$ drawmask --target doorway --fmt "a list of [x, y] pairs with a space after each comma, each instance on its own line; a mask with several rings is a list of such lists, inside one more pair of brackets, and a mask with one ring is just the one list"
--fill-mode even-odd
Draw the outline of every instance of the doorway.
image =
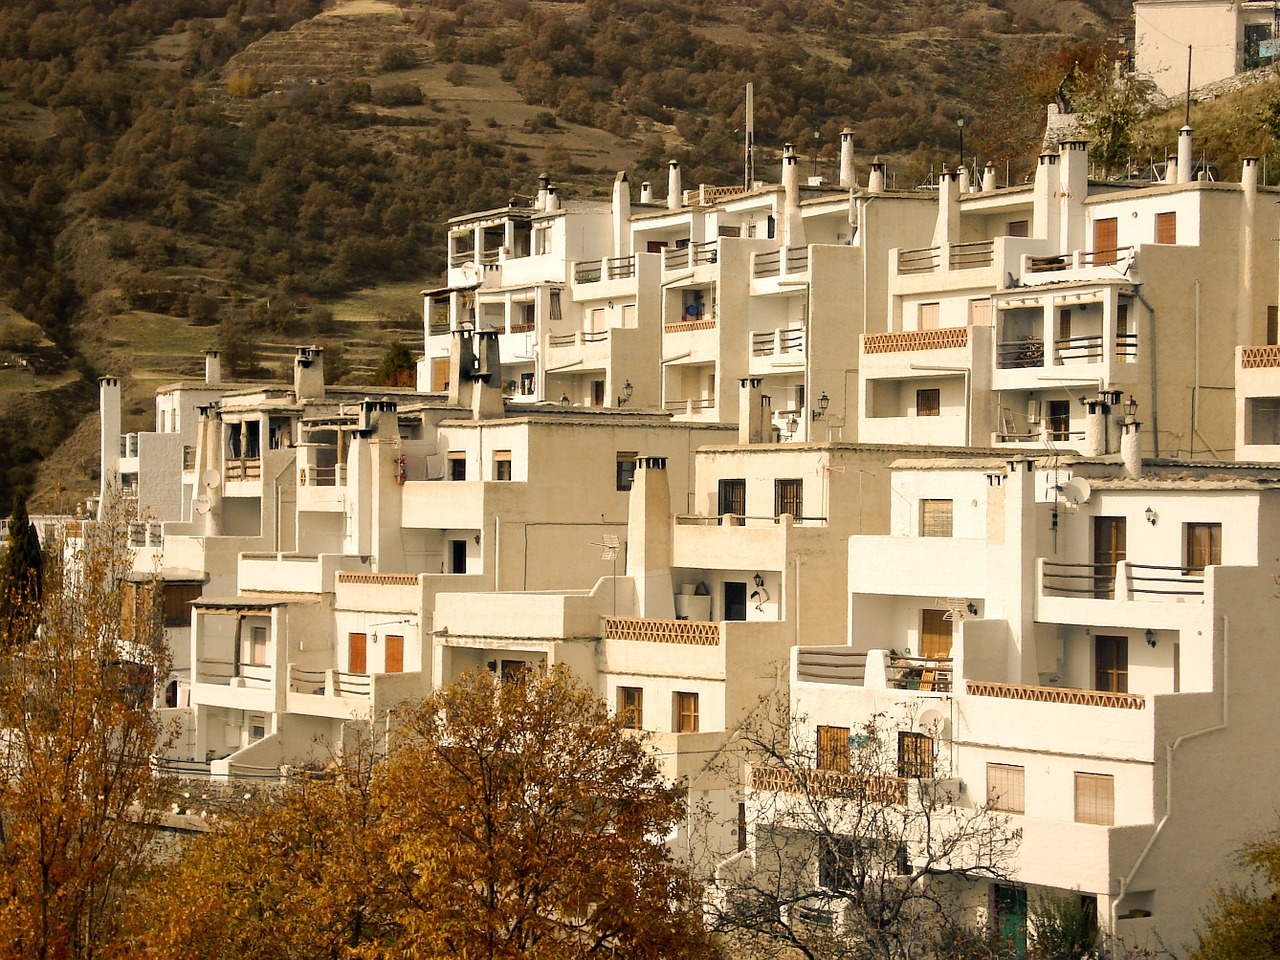
[[1109, 599], [1114, 598], [1116, 572], [1118, 563], [1124, 560], [1126, 555], [1126, 522], [1124, 517], [1095, 517], [1093, 527], [1094, 544], [1093, 563], [1094, 598]]
[[745, 621], [747, 617], [747, 584], [743, 582], [735, 582], [727, 581], [723, 583], [724, 620]]

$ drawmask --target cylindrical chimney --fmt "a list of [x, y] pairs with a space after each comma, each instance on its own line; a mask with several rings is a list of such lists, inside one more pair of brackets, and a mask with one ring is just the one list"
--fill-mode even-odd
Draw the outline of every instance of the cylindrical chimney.
[[962, 164], [958, 169], [958, 193], [962, 196], [966, 195], [970, 192], [971, 184], [971, 180], [968, 166]]
[[557, 189], [555, 185], [548, 185], [546, 192], [546, 204], [545, 208], [547, 212], [553, 212], [560, 209], [560, 204], [557, 193]]
[[550, 179], [548, 175], [544, 174], [538, 177], [538, 187], [535, 205], [536, 210], [543, 211], [546, 209], [547, 195], [548, 188], [550, 184]]
[[1121, 458], [1126, 476], [1132, 479], [1136, 479], [1142, 475], [1141, 439], [1139, 429], [1140, 425], [1136, 420], [1123, 424], [1120, 448]]
[[854, 167], [853, 148], [853, 131], [847, 127], [840, 134], [840, 163], [839, 186], [846, 189], [856, 186]]
[[885, 189], [885, 184], [886, 164], [877, 157], [870, 165], [870, 171], [868, 181], [868, 192], [874, 194], [883, 193]]
[[1191, 182], [1194, 165], [1192, 127], [1185, 124], [1179, 131], [1177, 165], [1177, 183], [1186, 183]]
[[648, 181], [643, 181], [640, 186], [640, 198], [639, 202], [643, 204], [648, 204], [653, 202], [653, 197], [652, 184]]
[[996, 170], [993, 162], [988, 161], [983, 171], [981, 182], [981, 188], [983, 192], [988, 192], [996, 190]]
[[676, 159], [669, 160], [667, 205], [670, 210], [679, 210], [682, 206], [682, 186], [680, 166]]

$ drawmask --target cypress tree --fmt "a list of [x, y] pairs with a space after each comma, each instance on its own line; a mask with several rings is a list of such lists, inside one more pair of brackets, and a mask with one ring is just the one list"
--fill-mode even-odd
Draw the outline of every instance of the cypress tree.
[[0, 634], [6, 644], [20, 644], [33, 635], [37, 622], [42, 589], [42, 552], [35, 526], [30, 522], [24, 499], [16, 494], [8, 525], [8, 534], [5, 551], [0, 560]]

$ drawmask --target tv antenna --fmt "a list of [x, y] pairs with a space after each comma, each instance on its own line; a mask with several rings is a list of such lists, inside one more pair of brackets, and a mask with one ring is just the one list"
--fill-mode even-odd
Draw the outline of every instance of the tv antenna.
[[604, 534], [602, 538], [603, 542], [591, 542], [591, 545], [602, 547], [601, 561], [610, 561], [612, 565], [612, 616], [617, 616], [617, 584], [616, 563], [620, 550], [620, 541], [616, 534]]

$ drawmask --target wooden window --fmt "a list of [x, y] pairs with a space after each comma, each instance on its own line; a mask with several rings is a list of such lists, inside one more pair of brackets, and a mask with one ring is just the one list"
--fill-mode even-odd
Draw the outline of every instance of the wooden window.
[[940, 415], [940, 388], [925, 388], [916, 391], [916, 415], [920, 417], [935, 417]]
[[163, 600], [162, 621], [165, 626], [190, 626], [190, 609], [193, 602], [201, 597], [202, 585], [197, 583], [182, 583], [166, 582], [163, 586]]
[[990, 298], [972, 299], [968, 304], [969, 323], [973, 326], [990, 326], [992, 321], [992, 304]]
[[617, 689], [617, 716], [622, 727], [633, 729], [641, 729], [643, 725], [643, 688], [620, 686]]
[[616, 456], [616, 490], [620, 492], [629, 491], [632, 486], [636, 469], [636, 461], [639, 454], [635, 451], [617, 451]]
[[904, 731], [899, 731], [898, 736], [898, 777], [932, 779], [934, 775], [934, 739], [926, 734]]
[[993, 809], [1005, 812], [1021, 814], [1025, 812], [1025, 767], [1018, 765], [988, 763], [986, 768], [987, 772], [987, 803]]
[[400, 673], [404, 671], [404, 637], [400, 635], [387, 635], [385, 639], [385, 658], [384, 673]]
[[850, 768], [850, 754], [849, 743], [850, 729], [846, 727], [828, 726], [819, 725], [816, 732], [817, 740], [816, 764], [818, 769], [848, 772]]
[[745, 516], [745, 479], [720, 479], [718, 486], [718, 512], [721, 517], [728, 515], [739, 517]]
[[462, 481], [466, 480], [466, 453], [459, 451], [450, 451], [447, 456], [448, 466], [448, 479], [452, 481]]
[[605, 330], [605, 309], [602, 307], [587, 309], [585, 318], [586, 323], [584, 328], [586, 332], [599, 332]]
[[803, 479], [775, 479], [775, 493], [774, 512], [775, 518], [785, 514], [790, 514], [797, 522], [803, 517]]
[[748, 824], [746, 806], [745, 802], [739, 802], [737, 805], [737, 848], [738, 852], [742, 852], [746, 850], [748, 845]]
[[1009, 222], [1006, 229], [1006, 235], [1012, 237], [1018, 237], [1025, 238], [1029, 236], [1029, 220], [1021, 220]]
[[1275, 345], [1280, 344], [1280, 308], [1276, 305], [1269, 305], [1267, 308], [1266, 325], [1266, 337], [1265, 341], [1267, 345]]
[[1125, 636], [1095, 635], [1095, 690], [1122, 693], [1127, 692], [1128, 638]]
[[637, 308], [636, 304], [624, 304], [621, 308], [621, 325], [625, 328], [633, 328], [637, 326]]
[[1093, 261], [1095, 265], [1113, 264], [1117, 262], [1118, 232], [1118, 222], [1116, 218], [1105, 218], [1094, 221], [1094, 240]]
[[1220, 523], [1187, 523], [1184, 529], [1184, 575], [1195, 576], [1203, 575], [1205, 566], [1221, 565], [1221, 543], [1222, 529]]
[[349, 647], [348, 670], [354, 674], [365, 674], [367, 670], [367, 635], [363, 633], [350, 633], [348, 640]]
[[265, 666], [267, 662], [267, 626], [252, 626], [250, 635], [246, 663], [255, 666]]
[[493, 457], [493, 479], [496, 481], [510, 481], [512, 478], [512, 459], [510, 450], [499, 450], [494, 452]]
[[1176, 212], [1162, 212], [1155, 215], [1155, 243], [1175, 245], [1177, 241], [1176, 218]]
[[1114, 778], [1110, 775], [1076, 772], [1075, 777], [1075, 787], [1074, 818], [1076, 822], [1105, 825], [1114, 825]]
[[936, 302], [920, 303], [918, 310], [918, 329], [937, 329], [940, 324], [940, 303]]
[[1050, 441], [1066, 441], [1070, 439], [1070, 400], [1048, 400], [1045, 419]]
[[593, 380], [591, 383], [591, 406], [602, 407], [605, 401], [605, 381], [601, 380]]
[[920, 504], [920, 537], [951, 537], [953, 533], [953, 501], [949, 499], [921, 499]]
[[1123, 363], [1135, 362], [1137, 358], [1137, 337], [1131, 334], [1130, 323], [1130, 304], [1124, 300], [1117, 304], [1115, 357], [1116, 362]]
[[1071, 325], [1072, 313], [1071, 308], [1059, 308], [1059, 329], [1058, 336], [1060, 340], [1067, 340], [1071, 339], [1071, 335], [1072, 323]]
[[674, 696], [675, 704], [675, 728], [678, 733], [699, 732], [699, 713], [698, 694], [689, 692], [676, 692]]
[[529, 662], [522, 660], [501, 660], [500, 677], [505, 682], [514, 682], [519, 680], [530, 667]]

